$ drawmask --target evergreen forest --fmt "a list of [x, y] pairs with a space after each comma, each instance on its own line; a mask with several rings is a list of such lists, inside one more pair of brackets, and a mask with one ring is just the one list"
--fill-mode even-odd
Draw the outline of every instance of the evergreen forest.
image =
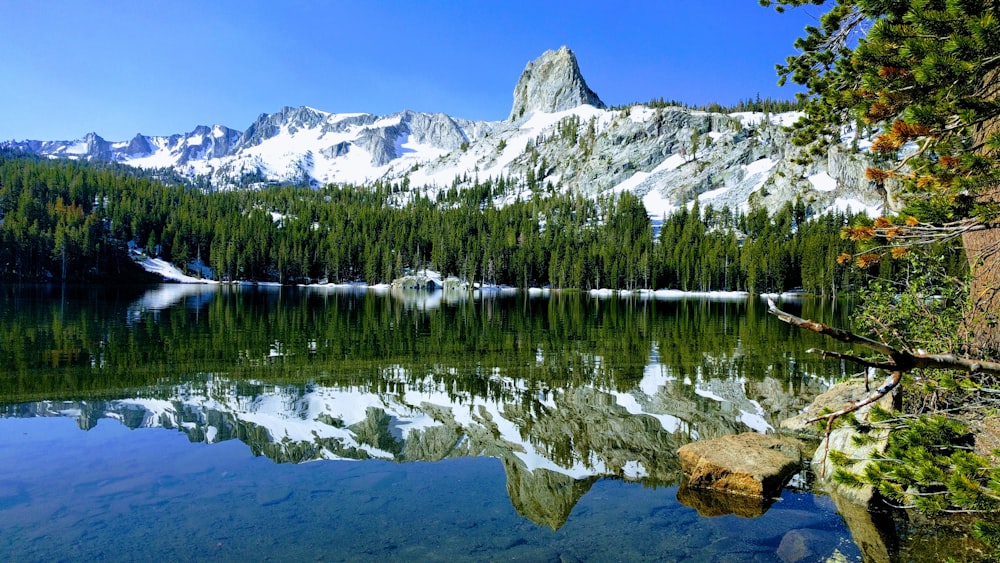
[[143, 278], [133, 258], [143, 252], [178, 265], [189, 274], [227, 281], [267, 281], [285, 283], [385, 283], [424, 267], [469, 281], [520, 287], [711, 290], [782, 291], [800, 288], [814, 294], [835, 295], [871, 275], [890, 275], [896, 266], [891, 260], [865, 270], [838, 264], [837, 256], [855, 253], [855, 242], [841, 237], [842, 227], [864, 219], [836, 213], [817, 216], [803, 202], [790, 203], [771, 215], [766, 208], [743, 213], [727, 208], [700, 207], [697, 201], [662, 219], [651, 220], [640, 199], [631, 193], [593, 198], [543, 190], [526, 199], [510, 200], [510, 194], [524, 192], [515, 180], [502, 178], [477, 182], [473, 188], [441, 190], [432, 198], [404, 184], [376, 183], [372, 186], [278, 187], [255, 191], [210, 192], [176, 182], [165, 183], [154, 173], [120, 165], [44, 159], [10, 151], [0, 153], [0, 279], [11, 281], [117, 281]]

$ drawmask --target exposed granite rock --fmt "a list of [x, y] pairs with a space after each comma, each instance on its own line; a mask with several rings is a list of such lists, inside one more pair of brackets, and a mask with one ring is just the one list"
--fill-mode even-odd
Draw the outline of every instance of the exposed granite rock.
[[397, 157], [397, 140], [408, 131], [406, 125], [401, 121], [397, 124], [379, 128], [372, 127], [364, 129], [358, 136], [356, 141], [357, 145], [363, 148], [371, 154], [371, 161], [374, 166], [381, 166], [388, 163]]
[[581, 74], [576, 58], [572, 51], [564, 46], [556, 51], [548, 50], [526, 66], [515, 88], [513, 105], [509, 120], [516, 120], [534, 111], [557, 112], [588, 104], [602, 109], [605, 105], [587, 85]]
[[[872, 391], [866, 390], [863, 381], [853, 380], [835, 384], [826, 391], [816, 397], [810, 405], [800, 413], [780, 422], [779, 426], [782, 431], [805, 437], [822, 438], [822, 433], [815, 423], [807, 423], [806, 421], [820, 416], [826, 412], [835, 412], [872, 394], [876, 384], [872, 383]], [[882, 407], [892, 409], [892, 396], [882, 399]], [[871, 410], [871, 405], [858, 410], [858, 416], [865, 415]]]
[[124, 154], [130, 157], [140, 157], [148, 155], [152, 152], [152, 148], [147, 138], [140, 134], [138, 134], [129, 141], [124, 150]]
[[772, 436], [755, 433], [744, 433], [739, 435], [725, 436], [717, 439], [693, 442], [678, 449], [683, 473], [689, 478], [688, 487], [707, 488], [723, 492], [763, 497], [773, 497], [801, 467], [801, 452], [797, 446], [788, 441]]
[[836, 491], [847, 499], [858, 504], [867, 505], [873, 500], [874, 492], [870, 484], [856, 488], [843, 486], [833, 481], [832, 477], [837, 469], [829, 458], [828, 450], [838, 451], [857, 461], [849, 469], [854, 473], [863, 474], [865, 468], [874, 454], [883, 451], [886, 445], [889, 433], [888, 429], [882, 430], [872, 430], [868, 435], [872, 440], [861, 446], [856, 445], [855, 438], [857, 431], [852, 427], [844, 426], [833, 430], [828, 437], [823, 440], [817, 449], [812, 460], [812, 467], [818, 482], [830, 490]]
[[257, 119], [241, 136], [234, 148], [239, 149], [255, 146], [279, 133], [283, 128], [292, 134], [302, 129], [307, 129], [319, 126], [325, 119], [325, 114], [305, 106], [295, 108], [286, 106], [276, 113], [271, 114], [263, 113], [259, 115]]
[[[813, 403], [802, 413], [780, 423], [780, 429], [795, 434], [822, 437], [822, 441], [815, 451], [812, 461], [813, 471], [822, 485], [839, 494], [850, 501], [867, 506], [873, 498], [873, 489], [869, 484], [858, 488], [845, 487], [833, 482], [832, 477], [837, 468], [833, 464], [828, 455], [829, 450], [842, 452], [852, 459], [859, 460], [849, 469], [856, 473], [863, 473], [865, 467], [874, 453], [884, 450], [888, 436], [888, 430], [873, 429], [868, 435], [872, 439], [859, 446], [855, 441], [856, 431], [853, 427], [847, 426], [836, 428], [826, 438], [814, 425], [806, 424], [806, 420], [819, 416], [825, 412], [834, 412], [871, 395], [880, 384], [876, 382], [872, 382], [872, 391], [866, 391], [863, 381], [850, 381], [835, 385], [815, 399]], [[877, 402], [855, 411], [855, 415], [859, 421], [866, 421], [873, 405], [877, 404], [888, 410], [892, 408], [898, 394], [891, 392]]]
[[346, 155], [350, 151], [351, 143], [347, 141], [343, 141], [320, 150], [320, 154], [327, 158], [334, 158]]
[[113, 154], [111, 144], [95, 133], [91, 132], [84, 137], [84, 142], [86, 146], [86, 153], [89, 158], [96, 160], [112, 160]]
[[411, 142], [430, 145], [450, 151], [458, 149], [461, 145], [469, 140], [462, 128], [454, 119], [443, 113], [430, 114], [405, 111], [402, 115], [402, 122], [407, 123], [407, 131]]
[[220, 126], [210, 128], [200, 124], [191, 132], [185, 135], [171, 137], [171, 152], [179, 155], [178, 160], [179, 164], [208, 159], [220, 158], [228, 154], [232, 148], [239, 140], [242, 135], [239, 131]]

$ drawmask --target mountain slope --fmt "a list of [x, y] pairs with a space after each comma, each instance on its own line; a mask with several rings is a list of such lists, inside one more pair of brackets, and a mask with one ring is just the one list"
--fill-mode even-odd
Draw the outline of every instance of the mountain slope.
[[242, 132], [222, 126], [198, 126], [189, 133], [162, 137], [136, 136], [128, 141], [108, 142], [93, 132], [76, 141], [10, 141], [7, 145], [45, 156], [116, 161], [144, 168], [171, 168], [182, 176], [217, 189], [257, 188], [272, 184], [321, 185], [332, 183], [369, 184], [377, 180], [405, 183], [432, 195], [441, 189], [470, 186], [478, 179], [506, 177], [517, 187], [506, 197], [524, 196], [533, 191], [571, 191], [590, 195], [630, 191], [642, 196], [651, 214], [663, 214], [695, 199], [736, 209], [759, 204], [776, 209], [782, 202], [802, 198], [818, 211], [832, 207], [874, 210], [882, 205], [886, 194], [876, 193], [864, 177], [865, 157], [845, 144], [833, 149], [825, 160], [806, 167], [793, 163], [800, 153], [780, 126], [790, 124], [797, 115], [727, 114], [701, 112], [683, 108], [638, 105], [617, 109], [603, 109], [603, 101], [586, 85], [572, 52], [565, 48], [549, 51], [527, 65], [515, 89], [511, 118], [500, 122], [471, 121], [446, 115], [404, 111], [386, 117], [360, 113], [329, 113], [308, 107], [288, 108], [260, 116]]

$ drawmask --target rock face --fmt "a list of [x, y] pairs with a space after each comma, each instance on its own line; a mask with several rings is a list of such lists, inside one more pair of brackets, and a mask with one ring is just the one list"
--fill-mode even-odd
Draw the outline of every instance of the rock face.
[[283, 108], [272, 114], [262, 114], [242, 132], [219, 125], [168, 136], [137, 135], [129, 141], [108, 142], [93, 133], [73, 141], [6, 141], [1, 146], [51, 157], [118, 162], [155, 171], [165, 168], [199, 186], [216, 189], [254, 189], [286, 184], [317, 187], [331, 183], [370, 186], [376, 182], [401, 184], [433, 198], [444, 189], [466, 190], [487, 179], [504, 179], [508, 191], [495, 197], [497, 206], [534, 193], [577, 193], [587, 197], [628, 191], [642, 198], [648, 212], [658, 218], [696, 201], [719, 210], [778, 209], [785, 203], [799, 199], [811, 214], [833, 209], [881, 213], [880, 208], [892, 208], [897, 187], [888, 182], [881, 189], [864, 177], [870, 158], [863, 147], [871, 144], [852, 130], [844, 130], [844, 142], [831, 148], [827, 155], [803, 165], [804, 148], [795, 146], [784, 127], [794, 122], [800, 114], [714, 113], [679, 107], [647, 106], [640, 103], [610, 111], [584, 81], [573, 52], [564, 47], [529, 62], [515, 88], [510, 121], [474, 121], [436, 113], [406, 111], [384, 116], [361, 113], [330, 113], [305, 106]]
[[[863, 381], [847, 381], [834, 385], [824, 392], [817, 396], [807, 408], [797, 415], [780, 422], [779, 426], [782, 431], [804, 437], [817, 438], [823, 437], [815, 423], [810, 424], [805, 421], [821, 416], [825, 412], [834, 412], [868, 396], [870, 392], [866, 390]], [[861, 414], [866, 413], [870, 408], [861, 409]]]
[[[873, 498], [873, 490], [870, 485], [854, 488], [842, 486], [833, 481], [832, 477], [837, 469], [829, 458], [828, 451], [838, 451], [846, 454], [849, 458], [859, 460], [849, 469], [854, 473], [863, 474], [865, 467], [876, 452], [884, 450], [888, 436], [888, 429], [873, 430], [867, 435], [875, 440], [865, 440], [861, 446], [855, 442], [856, 430], [849, 425], [832, 430], [828, 438], [824, 436], [814, 455], [812, 462], [813, 470], [820, 482], [849, 501], [867, 506]], [[785, 431], [801, 435], [821, 436], [814, 426], [805, 424], [806, 420], [819, 416], [824, 412], [838, 411], [848, 405], [868, 397], [873, 391], [867, 391], [862, 381], [848, 381], [836, 385], [817, 397], [811, 405], [802, 413], [780, 423], [780, 428]], [[866, 421], [873, 405], [877, 404], [888, 410], [892, 409], [896, 394], [890, 393], [877, 402], [857, 410], [855, 415], [859, 421]], [[879, 387], [879, 382], [872, 382], [871, 389]]]
[[509, 120], [514, 121], [534, 111], [539, 111], [551, 113], [575, 108], [581, 105], [591, 105], [598, 108], [606, 107], [599, 97], [587, 85], [581, 74], [576, 58], [572, 51], [564, 46], [556, 51], [547, 51], [526, 66], [514, 90], [514, 101]]
[[754, 433], [745, 433], [729, 436], [687, 444], [678, 450], [683, 473], [688, 477], [687, 487], [711, 489], [722, 492], [762, 497], [773, 497], [800, 468], [801, 454], [797, 447], [776, 437]]

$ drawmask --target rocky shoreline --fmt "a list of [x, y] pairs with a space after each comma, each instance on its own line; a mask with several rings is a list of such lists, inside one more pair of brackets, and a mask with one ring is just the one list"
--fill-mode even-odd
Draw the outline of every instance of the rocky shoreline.
[[[982, 545], [969, 534], [973, 519], [967, 516], [945, 516], [932, 518], [917, 512], [891, 509], [870, 486], [846, 487], [832, 480], [835, 469], [828, 455], [829, 450], [838, 451], [855, 461], [851, 471], [862, 474], [873, 453], [883, 450], [888, 440], [888, 430], [883, 431], [873, 440], [854, 441], [857, 431], [848, 425], [835, 428], [826, 436], [821, 424], [806, 422], [869, 396], [870, 392], [863, 381], [853, 380], [837, 384], [818, 396], [802, 413], [782, 421], [776, 434], [767, 435], [751, 432], [689, 443], [677, 450], [685, 480], [677, 492], [678, 500], [708, 517], [732, 514], [743, 517], [759, 517], [779, 498], [782, 491], [797, 474], [812, 473], [817, 494], [828, 494], [851, 531], [852, 539], [862, 551], [864, 561], [885, 562], [901, 560], [987, 560]], [[785, 561], [824, 560], [811, 547], [807, 535], [782, 538], [779, 556]], [[898, 389], [876, 402], [854, 412], [857, 421], [865, 423], [875, 403], [888, 410], [899, 407]], [[836, 550], [826, 561], [841, 561]]]

